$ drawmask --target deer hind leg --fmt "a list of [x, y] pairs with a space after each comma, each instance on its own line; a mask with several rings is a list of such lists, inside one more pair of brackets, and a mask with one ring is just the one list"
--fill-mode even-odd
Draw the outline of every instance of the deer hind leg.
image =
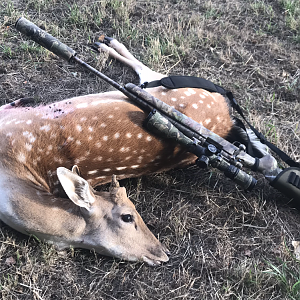
[[22, 98], [17, 100], [16, 100], [8, 104], [2, 105], [0, 108], [0, 110], [6, 109], [10, 109], [18, 107], [22, 107], [25, 106], [30, 103], [34, 103], [35, 102], [34, 98]]
[[108, 52], [110, 56], [116, 59], [132, 68], [136, 72], [139, 77], [141, 84], [147, 81], [149, 82], [154, 80], [158, 80], [166, 76], [164, 75], [153, 71], [135, 58], [128, 50], [126, 47], [115, 39], [108, 37], [104, 37], [100, 43], [96, 43], [99, 47], [101, 49]]

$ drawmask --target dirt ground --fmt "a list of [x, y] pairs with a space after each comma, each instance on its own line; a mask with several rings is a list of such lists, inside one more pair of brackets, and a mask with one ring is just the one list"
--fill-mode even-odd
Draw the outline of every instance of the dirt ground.
[[[26, 17], [77, 51], [79, 57], [121, 84], [139, 82], [132, 70], [105, 56], [93, 53], [88, 46], [100, 33], [114, 37], [126, 45], [135, 56], [154, 70], [164, 73], [200, 76], [230, 89], [243, 108], [248, 119], [270, 140], [300, 162], [300, 78], [300, 5], [298, 0], [216, 0], [212, 1], [190, 0], [127, 0], [80, 1], [42, 0], [3, 0], [0, 4], [0, 105], [24, 97], [33, 97], [36, 103], [47, 103], [81, 95], [113, 89], [108, 85], [79, 67], [63, 61], [18, 33], [13, 25], [20, 15]], [[22, 235], [0, 222], [0, 294], [3, 299], [234, 299], [300, 299], [300, 265], [293, 253], [292, 240], [300, 240], [300, 215], [281, 194], [272, 188], [261, 174], [255, 174], [259, 184], [252, 192], [246, 193], [215, 170], [204, 171], [192, 166], [186, 169], [121, 181], [137, 209], [154, 234], [171, 250], [170, 261], [152, 269], [141, 263], [129, 263], [101, 256], [89, 251], [78, 249], [60, 251], [31, 237]]]

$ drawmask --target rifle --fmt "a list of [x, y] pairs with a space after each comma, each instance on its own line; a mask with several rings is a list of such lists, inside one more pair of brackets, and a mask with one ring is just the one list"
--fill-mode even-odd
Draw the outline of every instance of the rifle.
[[293, 167], [282, 170], [278, 165], [276, 159], [269, 154], [259, 159], [251, 156], [245, 152], [245, 146], [241, 145], [237, 147], [214, 133], [203, 126], [145, 91], [139, 87], [131, 83], [126, 84], [124, 87], [119, 84], [81, 60], [76, 56], [76, 52], [25, 18], [21, 17], [16, 23], [16, 29], [47, 49], [69, 62], [74, 62], [79, 64], [93, 73], [108, 83], [128, 97], [131, 101], [145, 112], [149, 114], [144, 122], [144, 126], [150, 131], [166, 139], [172, 139], [185, 147], [190, 152], [197, 156], [196, 164], [202, 168], [210, 166], [218, 169], [243, 188], [248, 191], [252, 190], [258, 181], [251, 175], [242, 170], [243, 167], [262, 173], [271, 185], [287, 196], [296, 200], [300, 200], [300, 167]]

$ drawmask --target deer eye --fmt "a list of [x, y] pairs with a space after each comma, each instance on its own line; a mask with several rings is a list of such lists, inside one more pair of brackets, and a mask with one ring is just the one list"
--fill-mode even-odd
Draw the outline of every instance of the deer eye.
[[133, 216], [130, 214], [123, 214], [121, 215], [122, 221], [123, 221], [127, 223], [129, 223], [133, 222]]

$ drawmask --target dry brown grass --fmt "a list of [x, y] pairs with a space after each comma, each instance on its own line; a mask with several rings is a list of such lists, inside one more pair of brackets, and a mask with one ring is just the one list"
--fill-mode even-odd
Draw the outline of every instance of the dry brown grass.
[[[300, 160], [300, 106], [299, 101], [300, 53], [299, 6], [297, 1], [279, 0], [250, 1], [244, 0], [187, 1], [179, 0], [153, 1], [147, 0], [113, 1], [5, 0], [0, 3], [0, 100], [2, 105], [24, 96], [34, 97], [38, 103], [51, 102], [78, 95], [108, 90], [109, 86], [85, 71], [59, 60], [19, 34], [13, 26], [17, 18], [23, 15], [78, 51], [80, 58], [99, 68], [108, 76], [121, 83], [138, 82], [131, 70], [114, 61], [103, 59], [104, 63], [99, 63], [98, 58], [87, 46], [95, 36], [104, 33], [120, 40], [140, 59], [156, 71], [201, 76], [231, 89], [243, 107], [250, 120], [277, 145], [296, 159]], [[151, 268], [139, 263], [133, 264], [103, 257], [80, 249], [58, 252], [49, 245], [17, 233], [2, 223], [0, 229], [0, 294], [3, 299], [216, 299], [299, 299], [299, 294], [290, 288], [298, 279], [286, 273], [287, 286], [279, 277], [263, 272], [271, 267], [267, 262], [280, 267], [286, 262], [289, 270], [299, 270], [299, 262], [293, 259], [291, 241], [299, 240], [300, 224], [300, 213], [286, 205], [285, 198], [269, 186], [262, 176], [258, 175], [258, 186], [252, 193], [245, 193], [214, 170], [204, 172], [193, 166], [185, 170], [178, 170], [122, 182], [148, 226], [172, 250], [170, 261], [160, 267]]]

